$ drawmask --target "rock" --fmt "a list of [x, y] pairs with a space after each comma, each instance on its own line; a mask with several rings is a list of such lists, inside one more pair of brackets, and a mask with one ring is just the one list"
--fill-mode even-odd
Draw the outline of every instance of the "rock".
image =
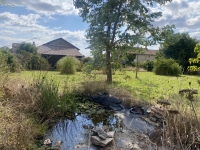
[[130, 111], [132, 113], [136, 115], [146, 115], [146, 109], [142, 106], [140, 106], [136, 105], [132, 107]]
[[150, 120], [154, 122], [158, 122], [156, 121], [159, 119], [154, 116], [150, 117]]
[[60, 140], [56, 142], [56, 147], [60, 147], [62, 143], [62, 141]]
[[47, 139], [44, 141], [44, 145], [48, 145], [52, 144], [51, 140], [50, 139]]
[[106, 132], [100, 127], [97, 127], [92, 131], [96, 132], [101, 139], [106, 140], [107, 136]]
[[103, 140], [97, 136], [91, 136], [91, 142], [92, 144], [104, 147], [109, 144], [113, 141], [113, 138], [107, 138], [104, 140]]
[[137, 143], [135, 143], [131, 149], [132, 150], [141, 150], [141, 149]]
[[102, 128], [105, 132], [109, 132], [109, 126], [107, 125], [103, 125]]
[[107, 137], [110, 138], [114, 138], [115, 131], [109, 131], [111, 132], [107, 132]]

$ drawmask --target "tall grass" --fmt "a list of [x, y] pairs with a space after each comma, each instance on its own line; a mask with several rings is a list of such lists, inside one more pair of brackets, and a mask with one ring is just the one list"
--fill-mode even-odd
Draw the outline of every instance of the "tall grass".
[[62, 58], [61, 58], [57, 63], [56, 65], [58, 70], [63, 74], [74, 74], [76, 71], [76, 69], [80, 69], [80, 61], [73, 57], [67, 56]]

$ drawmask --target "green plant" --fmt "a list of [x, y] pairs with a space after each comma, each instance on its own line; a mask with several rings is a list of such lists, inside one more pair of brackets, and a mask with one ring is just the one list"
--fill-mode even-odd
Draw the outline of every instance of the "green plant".
[[4, 65], [4, 69], [6, 65], [6, 68], [11, 72], [21, 72], [19, 71], [23, 70], [23, 68], [16, 57], [8, 50], [10, 49], [0, 49], [0, 52], [1, 64]]
[[157, 60], [156, 60], [154, 64], [154, 70], [153, 70], [155, 74], [160, 75], [169, 75], [176, 76], [181, 74], [181, 66], [177, 65], [179, 64], [174, 61], [176, 60], [170, 59], [161, 58]]
[[148, 71], [153, 71], [154, 65], [154, 61], [147, 60], [148, 61], [144, 62], [143, 66], [145, 70], [146, 69]]
[[80, 61], [73, 57], [67, 56], [62, 58], [57, 62], [56, 66], [59, 71], [63, 74], [74, 74], [76, 70], [80, 65]]

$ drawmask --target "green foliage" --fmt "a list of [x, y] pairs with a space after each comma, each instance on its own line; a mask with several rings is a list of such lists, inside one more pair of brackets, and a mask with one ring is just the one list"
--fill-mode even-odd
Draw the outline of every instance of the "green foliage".
[[36, 53], [32, 53], [24, 51], [21, 51], [20, 54], [16, 54], [16, 55], [20, 62], [23, 67], [29, 70], [47, 70], [51, 67], [50, 66], [47, 60], [42, 57], [38, 54]]
[[13, 3], [9, 2], [8, 2], [5, 0], [0, 0], [0, 6], [14, 6]]
[[128, 53], [126, 57], [127, 59], [126, 58], [126, 63], [128, 66], [132, 66], [135, 67], [135, 62], [134, 61], [136, 57], [136, 55], [130, 54]]
[[153, 71], [154, 65], [154, 61], [147, 60], [148, 61], [144, 62], [143, 66], [145, 70], [146, 69], [148, 71]]
[[191, 58], [195, 57], [195, 54], [193, 50], [198, 41], [195, 39], [190, 37], [188, 33], [177, 33], [172, 35], [171, 38], [165, 40], [165, 41], [162, 45], [161, 49], [159, 50], [163, 52], [165, 57], [168, 58], [172, 58], [178, 62], [182, 67], [186, 69], [190, 64], [189, 65], [188, 59]]
[[80, 66], [80, 61], [73, 57], [67, 56], [62, 58], [57, 62], [56, 66], [59, 71], [63, 74], [74, 74], [76, 72], [76, 68], [77, 70]]
[[181, 66], [178, 65], [178, 63], [176, 63], [174, 59], [170, 59], [161, 58], [157, 60], [156, 60], [154, 64], [154, 70], [153, 70], [155, 74], [160, 75], [164, 75], [177, 76], [181, 74]]
[[188, 70], [193, 72], [194, 71], [200, 71], [199, 60], [200, 62], [200, 44], [196, 44], [196, 45], [194, 49], [194, 53], [197, 53], [197, 57], [195, 58], [189, 58], [189, 59], [190, 67], [189, 65]]
[[8, 50], [10, 49], [2, 48], [0, 50], [1, 55], [0, 53], [1, 56], [0, 57], [2, 57], [1, 60], [1, 64], [4, 65], [4, 69], [5, 67], [11, 72], [21, 72], [19, 71], [23, 69], [21, 65], [18, 61], [18, 59]]
[[28, 43], [22, 42], [24, 43], [19, 44], [18, 49], [17, 47], [16, 53], [20, 53], [21, 51], [25, 51], [31, 53], [37, 53], [37, 47], [36, 46], [31, 44], [32, 43]]
[[93, 59], [92, 57], [91, 57], [85, 57], [81, 60], [83, 63], [84, 64], [88, 63], [94, 60]]
[[[151, 1], [147, 0], [139, 0], [137, 1], [133, 0], [125, 1], [103, 0], [93, 1], [95, 0], [74, 0], [75, 7], [79, 9], [81, 18], [89, 24], [89, 28], [86, 36], [89, 43], [89, 47], [94, 54], [94, 51], [102, 56], [105, 54], [105, 57], [99, 57], [99, 62], [104, 62], [106, 67], [107, 78], [107, 82], [110, 83], [112, 82], [112, 67], [111, 63], [119, 62], [119, 57], [113, 57], [117, 53], [121, 54], [123, 52], [131, 49], [135, 44], [148, 45], [156, 44], [156, 42], [161, 40], [173, 27], [169, 26], [162, 28], [153, 28], [152, 22], [157, 18], [161, 16], [161, 12], [151, 12], [148, 7], [154, 7], [154, 3], [164, 4], [167, 2], [171, 2], [171, 0], [164, 0], [160, 1], [154, 0]], [[135, 34], [131, 34], [131, 32]]]
[[37, 54], [37, 47], [29, 43], [24, 43], [20, 44], [16, 51], [17, 54], [16, 55], [20, 62], [23, 67], [30, 70], [48, 70], [50, 67], [50, 65], [49, 65], [47, 60], [42, 57], [41, 55]]

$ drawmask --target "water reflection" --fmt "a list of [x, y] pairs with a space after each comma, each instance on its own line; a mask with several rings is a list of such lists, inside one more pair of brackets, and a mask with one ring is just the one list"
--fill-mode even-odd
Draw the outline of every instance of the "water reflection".
[[[52, 146], [55, 146], [57, 140], [62, 140], [63, 142], [61, 146], [61, 150], [73, 150], [77, 148], [77, 149], [81, 150], [88, 149], [89, 146], [92, 150], [98, 149], [98, 148], [91, 145], [89, 141], [89, 133], [91, 128], [95, 126], [100, 126], [107, 125], [112, 130], [116, 128], [118, 123], [118, 120], [112, 111], [106, 111], [105, 113], [101, 114], [97, 114], [89, 115], [83, 114], [79, 115], [73, 120], [69, 120], [67, 119], [63, 121], [58, 122], [49, 133], [47, 137], [51, 139], [52, 141]], [[82, 146], [80, 149], [80, 145]]]

